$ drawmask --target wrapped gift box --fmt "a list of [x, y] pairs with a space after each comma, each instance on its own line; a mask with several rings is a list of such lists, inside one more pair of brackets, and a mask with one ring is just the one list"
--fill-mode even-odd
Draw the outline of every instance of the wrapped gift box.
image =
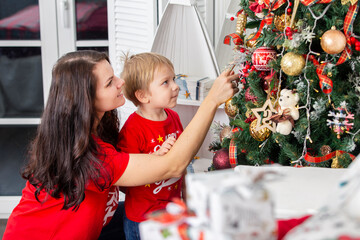
[[189, 174], [186, 176], [187, 194], [187, 204], [190, 210], [194, 211], [200, 223], [210, 228], [214, 234], [227, 236], [231, 239], [253, 240], [260, 239], [268, 240], [272, 239], [276, 239], [276, 223], [274, 211], [274, 205], [270, 194], [262, 183], [262, 178], [267, 174], [267, 170], [255, 173], [250, 171], [240, 173], [236, 170], [228, 169], [230, 170], [220, 170], [208, 173]]
[[202, 98], [204, 95], [204, 90], [200, 90], [203, 89], [204, 84], [200, 85], [202, 81], [208, 80], [208, 78], [206, 77], [190, 76], [183, 74], [177, 74], [175, 78], [175, 81], [180, 88], [178, 99], [196, 100], [200, 100], [199, 97], [200, 91]]
[[179, 200], [168, 204], [165, 210], [155, 212], [149, 215], [149, 220], [145, 221], [140, 224], [140, 230], [142, 239], [147, 240], [165, 239], [170, 240], [185, 239], [198, 240], [196, 239], [211, 240], [232, 240], [236, 239], [247, 240], [269, 240], [276, 239], [277, 230], [277, 226], [273, 211], [273, 204], [271, 196], [262, 183], [265, 178], [272, 170], [257, 171], [256, 173], [251, 171], [241, 171], [235, 168], [235, 172], [233, 169], [215, 171], [207, 173], [195, 173], [186, 175], [187, 195], [187, 206]]

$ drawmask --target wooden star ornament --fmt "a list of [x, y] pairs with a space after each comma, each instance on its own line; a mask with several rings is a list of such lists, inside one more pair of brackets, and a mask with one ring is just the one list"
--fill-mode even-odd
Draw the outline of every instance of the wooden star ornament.
[[357, 4], [355, 3], [359, 0], [341, 0], [342, 5], [346, 5], [349, 1], [351, 4], [352, 5]]
[[[268, 99], [261, 108], [255, 108], [251, 109], [258, 121], [255, 129], [257, 131], [259, 131], [264, 128], [267, 128], [273, 132], [276, 132], [276, 123], [270, 120], [273, 114], [277, 113], [277, 112], [272, 105], [272, 103], [270, 99]], [[263, 113], [262, 115], [261, 117], [261, 113]]]

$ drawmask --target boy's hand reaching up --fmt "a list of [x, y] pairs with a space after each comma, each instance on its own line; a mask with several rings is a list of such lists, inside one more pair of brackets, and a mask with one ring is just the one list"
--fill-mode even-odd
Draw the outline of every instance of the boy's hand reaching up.
[[171, 149], [174, 144], [176, 140], [175, 137], [172, 136], [170, 137], [166, 140], [165, 141], [162, 145], [158, 151], [154, 152], [155, 155], [161, 156], [165, 154]]

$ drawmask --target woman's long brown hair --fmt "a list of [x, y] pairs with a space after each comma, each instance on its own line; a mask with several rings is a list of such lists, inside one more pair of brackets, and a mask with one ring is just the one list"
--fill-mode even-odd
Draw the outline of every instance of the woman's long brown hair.
[[[63, 209], [68, 209], [72, 207], [76, 210], [85, 197], [85, 186], [92, 180], [101, 191], [110, 186], [111, 180], [111, 174], [104, 172], [103, 162], [96, 157], [102, 154], [92, 136], [92, 127], [97, 116], [94, 107], [95, 90], [97, 80], [93, 71], [96, 64], [105, 60], [109, 62], [108, 56], [104, 53], [88, 50], [69, 53], [60, 58], [55, 65], [52, 72], [52, 80], [48, 100], [35, 138], [30, 145], [29, 154], [29, 160], [22, 173], [23, 178], [27, 179], [36, 189], [35, 196], [38, 201], [43, 201], [39, 197], [41, 191], [45, 191], [55, 198], [64, 197]], [[119, 122], [116, 110], [105, 113], [97, 129], [97, 135], [104, 141], [116, 146], [119, 127]]]

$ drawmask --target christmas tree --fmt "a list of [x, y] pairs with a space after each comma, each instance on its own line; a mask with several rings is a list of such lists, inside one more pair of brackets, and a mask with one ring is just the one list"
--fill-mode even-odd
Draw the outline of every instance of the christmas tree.
[[[225, 103], [225, 111], [229, 117], [229, 125], [213, 123], [213, 130], [220, 137], [211, 143], [210, 150], [215, 151], [213, 166], [218, 169], [238, 165], [260, 165], [272, 163], [278, 163], [282, 165], [332, 167], [347, 167], [360, 151], [360, 20], [359, 13], [360, 0], [240, 0], [238, 13], [230, 19], [237, 22], [235, 30], [224, 38], [224, 43], [233, 46], [233, 59], [226, 68], [234, 66], [240, 77], [239, 93]], [[249, 29], [254, 31], [249, 35]]]

